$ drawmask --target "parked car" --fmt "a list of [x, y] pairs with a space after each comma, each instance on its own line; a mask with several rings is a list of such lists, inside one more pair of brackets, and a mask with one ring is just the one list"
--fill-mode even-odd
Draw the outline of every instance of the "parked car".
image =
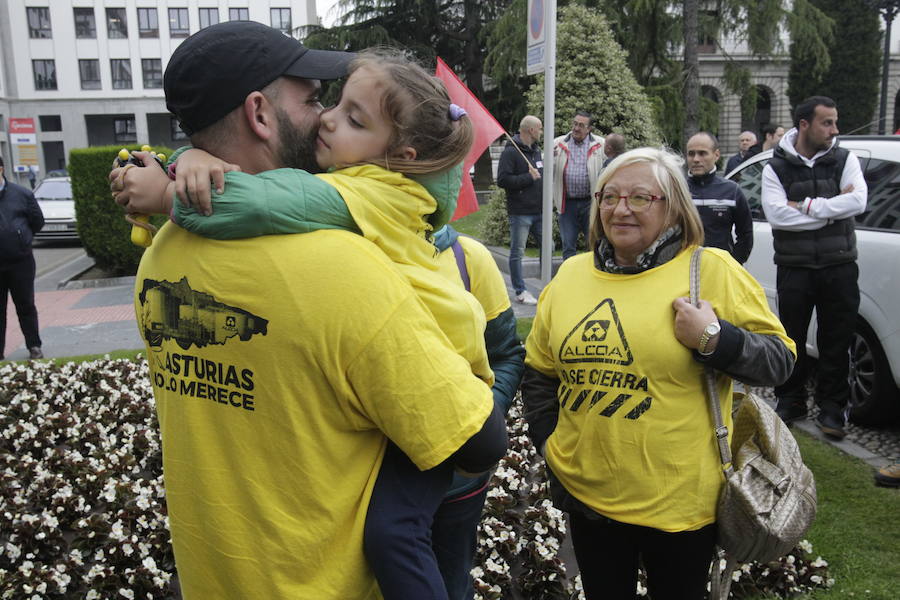
[[34, 195], [43, 213], [45, 220], [44, 228], [35, 237], [40, 240], [78, 240], [74, 200], [72, 196], [71, 181], [69, 177], [48, 178], [43, 180], [34, 191]]
[[[868, 201], [866, 211], [856, 217], [860, 297], [860, 304], [851, 351], [851, 382], [850, 415], [854, 421], [864, 424], [881, 424], [900, 415], [900, 283], [900, 136], [840, 136], [840, 145], [854, 153], [859, 159], [868, 187]], [[773, 151], [766, 151], [750, 158], [726, 176], [738, 183], [748, 200], [754, 220], [754, 244], [752, 253], [745, 266], [763, 286], [773, 310], [777, 310], [776, 267], [773, 261], [772, 233], [761, 207], [762, 170], [771, 157]], [[819, 357], [816, 345], [816, 319], [814, 314], [811, 322], [807, 347], [810, 356]]]

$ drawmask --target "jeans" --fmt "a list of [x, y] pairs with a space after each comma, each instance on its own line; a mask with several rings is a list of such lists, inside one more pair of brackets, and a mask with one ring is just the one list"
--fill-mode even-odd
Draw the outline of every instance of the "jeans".
[[427, 471], [420, 471], [395, 444], [388, 442], [383, 462], [376, 481], [366, 516], [363, 545], [364, 553], [372, 569], [385, 600], [449, 600], [432, 546], [431, 531], [433, 517], [449, 488], [453, 472], [453, 465], [447, 461]]
[[26, 258], [11, 264], [0, 266], [0, 356], [4, 356], [6, 335], [7, 298], [11, 296], [15, 306], [21, 330], [25, 339], [26, 348], [39, 347], [43, 344], [39, 336], [38, 315], [35, 303], [34, 282], [36, 271], [36, 266], [33, 253]]
[[525, 284], [522, 274], [522, 267], [521, 263], [528, 237], [529, 231], [535, 238], [540, 248], [541, 244], [541, 214], [526, 215], [509, 214], [511, 244], [510, 248], [509, 263], [511, 283], [517, 296], [526, 290]]
[[565, 212], [558, 215], [558, 220], [561, 239], [563, 261], [576, 254], [576, 248], [579, 233], [583, 233], [586, 247], [589, 239], [589, 226], [591, 202], [591, 198], [575, 199], [566, 199]]
[[473, 566], [477, 540], [477, 527], [480, 521], [487, 493], [487, 487], [471, 496], [442, 503], [435, 516], [432, 528], [432, 544], [447, 591], [449, 600], [472, 600], [474, 593], [472, 578], [470, 572]]
[[817, 311], [817, 344], [819, 355], [815, 386], [815, 401], [822, 411], [840, 419], [846, 410], [849, 398], [849, 350], [853, 337], [860, 299], [858, 284], [858, 265], [853, 262], [817, 269], [777, 266], [777, 288], [779, 316], [787, 334], [796, 343], [797, 359], [791, 375], [785, 383], [775, 388], [775, 394], [779, 401], [805, 404], [806, 398], [805, 384], [809, 373], [809, 361], [806, 350], [807, 334], [813, 308]]
[[586, 600], [634, 598], [636, 594], [639, 558], [645, 568], [650, 596], [655, 600], [701, 600], [705, 598], [710, 565], [713, 558], [717, 530], [714, 523], [696, 530], [671, 533], [647, 527], [622, 523], [603, 517], [591, 519], [579, 512], [569, 512], [572, 542], [582, 579]]

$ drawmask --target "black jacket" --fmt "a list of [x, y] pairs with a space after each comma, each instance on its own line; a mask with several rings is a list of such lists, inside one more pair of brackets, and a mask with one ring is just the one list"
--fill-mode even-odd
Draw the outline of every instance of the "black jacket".
[[31, 191], [10, 181], [5, 181], [5, 186], [0, 192], [0, 266], [17, 262], [29, 256], [32, 252], [31, 248], [33, 235], [42, 229], [44, 222], [43, 214]]
[[[543, 186], [542, 179], [534, 180], [529, 172], [529, 165], [522, 155], [523, 153], [532, 166], [536, 166], [543, 176], [542, 151], [537, 143], [527, 147], [521, 140], [518, 134], [514, 138], [515, 146], [509, 141], [501, 154], [498, 165], [497, 184], [506, 191], [507, 205], [508, 214], [538, 215], [542, 213], [543, 196], [542, 191]], [[515, 149], [517, 145], [522, 154]]]
[[[749, 257], [753, 244], [753, 224], [748, 202], [737, 184], [712, 172], [701, 176], [689, 175], [688, 180], [690, 192], [701, 218], [704, 230], [706, 246], [719, 248], [729, 251], [735, 259], [743, 265]], [[732, 228], [734, 229], [737, 242], [732, 235]]]

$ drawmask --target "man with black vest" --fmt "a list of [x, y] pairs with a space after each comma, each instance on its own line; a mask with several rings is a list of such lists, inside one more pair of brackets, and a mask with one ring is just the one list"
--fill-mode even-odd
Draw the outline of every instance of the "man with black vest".
[[701, 131], [691, 137], [687, 144], [688, 183], [692, 199], [700, 215], [704, 230], [706, 246], [720, 248], [727, 251], [741, 264], [745, 263], [749, 257], [753, 244], [753, 221], [747, 200], [738, 185], [717, 175], [716, 164], [720, 157], [719, 144], [717, 138], [709, 132]]
[[816, 424], [827, 436], [843, 439], [849, 395], [849, 348], [853, 337], [859, 302], [857, 254], [854, 217], [866, 210], [867, 188], [857, 157], [838, 145], [837, 110], [834, 100], [823, 96], [814, 96], [803, 101], [794, 111], [794, 127], [783, 136], [763, 172], [762, 206], [773, 231], [779, 314], [787, 333], [796, 343], [798, 356], [792, 375], [784, 385], [774, 388], [778, 402], [775, 410], [787, 424], [807, 415], [805, 384], [808, 375], [807, 332], [813, 308], [817, 311], [819, 363], [816, 373], [815, 400], [820, 409]]

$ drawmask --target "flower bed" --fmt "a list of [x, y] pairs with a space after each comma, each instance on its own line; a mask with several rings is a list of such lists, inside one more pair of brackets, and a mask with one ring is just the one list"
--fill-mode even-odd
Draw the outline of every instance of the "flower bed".
[[[0, 599], [179, 599], [166, 513], [158, 429], [146, 361], [100, 360], [81, 363], [32, 362], [26, 365], [6, 364], [0, 367]], [[478, 598], [569, 599], [579, 582], [568, 576], [559, 555], [566, 528], [564, 516], [549, 503], [542, 462], [528, 439], [520, 412], [515, 407], [510, 415], [511, 449], [496, 471], [480, 530], [478, 566], [474, 570]], [[827, 564], [820, 559], [810, 562], [812, 548], [803, 544], [789, 556], [769, 564], [745, 566], [734, 574], [736, 598], [763, 590], [786, 596], [828, 584]]]

